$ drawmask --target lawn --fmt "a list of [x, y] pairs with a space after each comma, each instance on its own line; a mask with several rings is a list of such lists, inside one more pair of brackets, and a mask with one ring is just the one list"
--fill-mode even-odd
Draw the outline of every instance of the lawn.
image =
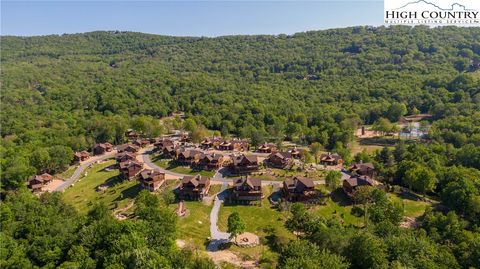
[[416, 200], [412, 198], [403, 196], [400, 194], [394, 193], [396, 194], [389, 194], [390, 199], [395, 202], [402, 204], [404, 208], [404, 212], [405, 216], [410, 217], [418, 217], [422, 215], [424, 215], [423, 214], [427, 208], [431, 207], [432, 205], [431, 203], [419, 200]]
[[283, 181], [287, 179], [291, 178], [295, 176], [308, 177], [315, 181], [324, 179], [326, 175], [326, 171], [320, 170], [304, 172], [295, 170], [296, 169], [290, 170], [286, 170], [275, 168], [265, 168], [256, 173], [252, 174], [252, 177], [258, 178], [262, 180], [269, 181]]
[[210, 187], [209, 192], [209, 196], [213, 196], [219, 192], [222, 186], [222, 184], [211, 184]]
[[76, 169], [77, 169], [78, 165], [73, 165], [69, 167], [68, 168], [68, 169], [63, 172], [56, 175], [56, 177], [58, 177], [65, 180], [70, 178], [72, 176]]
[[[190, 243], [203, 250], [208, 237], [210, 236], [210, 222], [209, 217], [212, 206], [198, 201], [185, 201], [185, 206], [188, 211], [188, 215], [184, 217], [180, 217], [177, 224], [178, 238], [185, 241], [186, 243]], [[175, 204], [170, 206], [173, 210], [178, 206]]]
[[[212, 205], [208, 205], [205, 203], [198, 201], [185, 201], [185, 206], [189, 213], [186, 217], [180, 217], [178, 220], [177, 231], [178, 229], [178, 238], [194, 245], [198, 248], [203, 250], [208, 237], [210, 237], [210, 222], [209, 218], [212, 207]], [[212, 184], [209, 191], [209, 196], [213, 196], [220, 191], [221, 185], [219, 184]], [[170, 205], [170, 206], [174, 211], [178, 204]]]
[[[95, 203], [102, 202], [106, 204], [112, 210], [125, 207], [132, 201], [140, 190], [139, 182], [135, 181], [124, 181], [118, 177], [119, 173], [117, 169], [113, 169], [110, 171], [106, 171], [103, 169], [116, 163], [113, 159], [99, 164], [95, 164], [86, 170], [88, 175], [82, 178], [71, 187], [66, 190], [65, 191], [62, 196], [65, 202], [73, 206], [81, 213], [86, 213]], [[97, 192], [96, 189], [100, 184], [105, 184], [109, 186], [105, 192]]]
[[356, 139], [358, 140], [353, 141], [350, 146], [352, 154], [354, 155], [358, 153], [363, 152], [364, 150], [369, 154], [373, 154], [375, 151], [380, 150], [384, 147], [384, 145], [368, 144], [364, 144], [359, 141], [363, 141], [360, 139]]
[[[334, 216], [341, 217], [339, 218], [343, 219], [346, 225], [363, 226], [363, 219], [356, 217], [351, 214], [351, 210], [352, 206], [348, 198], [341, 189], [337, 189], [327, 200], [327, 205], [322, 205], [316, 206], [310, 210], [317, 212], [321, 215], [326, 218], [330, 218]], [[431, 206], [431, 203], [413, 199], [413, 198], [402, 196], [400, 194], [390, 193], [389, 192], [388, 197], [393, 201], [402, 204], [404, 207], [404, 215], [407, 217], [416, 217], [420, 216], [424, 213], [425, 209]]]
[[[274, 208], [272, 208], [268, 200], [268, 196], [270, 196], [272, 189], [271, 187], [263, 187], [265, 195], [261, 206], [255, 205], [247, 206], [249, 205], [222, 205], [220, 210], [218, 226], [221, 231], [227, 231], [227, 221], [230, 214], [234, 212], [238, 212], [245, 223], [247, 232], [251, 232], [262, 238], [267, 235], [264, 230], [266, 228], [272, 227], [276, 228], [277, 235], [294, 239], [294, 235], [287, 230], [284, 226], [284, 223], [287, 217], [287, 213], [280, 212]], [[257, 260], [261, 257], [263, 251], [272, 254], [268, 246], [262, 245], [250, 248], [243, 248], [233, 245], [228, 249], [242, 256]]]
[[158, 166], [170, 171], [178, 173], [191, 175], [195, 175], [199, 174], [203, 176], [212, 177], [215, 175], [215, 171], [198, 170], [190, 168], [191, 167], [185, 166], [179, 166], [172, 163], [170, 159], [163, 159], [158, 155], [157, 155], [151, 159]]
[[363, 224], [363, 219], [356, 217], [351, 214], [351, 210], [352, 206], [349, 201], [347, 196], [343, 192], [341, 189], [337, 189], [337, 190], [333, 192], [331, 196], [326, 200], [326, 205], [319, 205], [312, 208], [311, 211], [319, 214], [324, 217], [328, 219], [336, 216], [340, 219], [343, 219], [345, 225], [351, 225], [358, 226]]

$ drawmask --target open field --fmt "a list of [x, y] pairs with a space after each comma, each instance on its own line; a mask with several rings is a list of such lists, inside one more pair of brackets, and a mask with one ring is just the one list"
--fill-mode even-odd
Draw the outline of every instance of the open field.
[[[185, 206], [188, 211], [188, 215], [184, 217], [179, 217], [177, 226], [178, 230], [178, 238], [188, 243], [195, 245], [199, 249], [205, 249], [205, 244], [207, 241], [207, 239], [210, 235], [210, 229], [209, 231], [210, 224], [209, 217], [212, 206], [198, 201], [185, 201]], [[177, 203], [169, 206], [174, 210], [177, 206]]]
[[356, 217], [351, 214], [351, 210], [352, 206], [348, 198], [341, 189], [338, 189], [332, 193], [331, 196], [326, 199], [326, 205], [318, 205], [311, 208], [311, 212], [317, 213], [327, 219], [335, 217], [343, 221], [345, 225], [351, 225], [358, 226], [363, 223], [363, 219]]
[[[336, 217], [343, 220], [345, 225], [363, 226], [363, 219], [356, 217], [351, 214], [352, 204], [351, 202], [341, 189], [336, 189], [326, 201], [326, 205], [320, 205], [312, 207], [311, 210], [326, 218]], [[405, 217], [416, 217], [420, 216], [424, 213], [425, 209], [431, 206], [431, 203], [414, 199], [409, 197], [401, 196], [400, 194], [392, 193], [387, 193], [388, 197], [393, 201], [402, 204], [404, 208], [404, 213]]]
[[[327, 172], [323, 170], [317, 170], [313, 169], [310, 171], [298, 171], [295, 169], [290, 170], [286, 170], [275, 168], [263, 168], [258, 172], [252, 173], [252, 177], [258, 178], [262, 180], [269, 181], [277, 181], [282, 182], [287, 179], [291, 178], [295, 176], [308, 177], [315, 181], [326, 179], [325, 178]], [[231, 176], [231, 178], [237, 178], [240, 176]]]
[[[281, 212], [274, 208], [272, 208], [268, 200], [272, 190], [272, 187], [264, 187], [265, 198], [263, 200], [261, 206], [255, 205], [247, 206], [249, 205], [222, 205], [219, 215], [219, 229], [223, 231], [227, 231], [227, 221], [230, 214], [234, 212], [238, 212], [245, 223], [247, 232], [251, 232], [257, 235], [261, 238], [266, 236], [265, 229], [270, 228], [275, 228], [277, 235], [293, 239], [295, 236], [284, 227], [284, 223], [288, 215], [288, 212]], [[259, 260], [263, 252], [267, 252], [273, 255], [273, 254], [269, 249], [269, 247], [262, 244], [258, 246], [250, 248], [242, 248], [233, 245], [228, 249], [240, 256], [255, 260]]]
[[[119, 173], [117, 169], [113, 169], [110, 171], [105, 171], [104, 169], [114, 164], [115, 160], [110, 160], [99, 164], [95, 164], [86, 170], [87, 176], [83, 177], [71, 187], [66, 190], [63, 194], [63, 198], [65, 202], [73, 206], [82, 213], [86, 213], [95, 203], [102, 202], [106, 204], [111, 209], [123, 208], [132, 201], [140, 190], [139, 182], [135, 181], [124, 181], [118, 177]], [[108, 189], [104, 192], [97, 192], [96, 187], [102, 184], [108, 185]]]
[[[210, 236], [210, 222], [209, 215], [213, 205], [198, 201], [184, 201], [184, 204], [189, 213], [184, 217], [180, 217], [178, 221], [178, 238], [193, 245], [199, 249], [205, 249], [207, 240]], [[212, 197], [220, 191], [221, 185], [217, 184], [210, 187], [209, 196]], [[177, 203], [169, 206], [173, 211], [177, 207]], [[168, 187], [165, 191], [173, 189]]]
[[404, 208], [404, 212], [405, 216], [410, 217], [418, 217], [422, 215], [425, 211], [428, 208], [432, 206], [432, 203], [414, 199], [415, 198], [407, 197], [407, 196], [395, 193], [388, 193], [389, 196], [392, 201], [402, 204]]
[[178, 166], [171, 163], [170, 164], [170, 159], [163, 159], [159, 157], [161, 156], [155, 155], [152, 159], [153, 162], [157, 165], [167, 170], [178, 173], [191, 175], [195, 175], [199, 174], [203, 176], [213, 177], [215, 173], [215, 171], [196, 170], [191, 168], [187, 166]]

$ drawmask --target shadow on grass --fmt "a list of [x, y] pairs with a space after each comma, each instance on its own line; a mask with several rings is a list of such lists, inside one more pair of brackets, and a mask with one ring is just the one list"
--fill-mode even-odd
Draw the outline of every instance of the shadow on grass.
[[399, 141], [398, 138], [392, 137], [389, 138], [385, 137], [374, 137], [372, 138], [363, 138], [359, 140], [359, 144], [362, 145], [367, 145], [386, 146], [394, 146]]
[[116, 176], [112, 177], [106, 180], [102, 185], [105, 185], [109, 187], [110, 188], [122, 183], [123, 182], [123, 178], [122, 180], [119, 176]]
[[340, 205], [341, 206], [346, 206], [351, 205], [353, 204], [351, 200], [344, 192], [342, 188], [337, 188], [337, 189], [331, 192], [330, 196], [333, 202], [334, 202]]
[[120, 196], [119, 196], [116, 198], [115, 198], [114, 202], [123, 200], [127, 198], [131, 198], [131, 199], [135, 198], [142, 189], [139, 183], [135, 185], [131, 186], [128, 188], [124, 190], [122, 190]]
[[105, 181], [105, 182], [98, 185], [94, 187], [94, 190], [98, 190], [98, 187], [103, 185], [106, 186], [108, 187], [106, 188], [111, 188], [117, 185], [122, 183], [124, 181], [118, 176], [114, 176], [109, 178]]
[[209, 241], [206, 247], [207, 251], [212, 252], [214, 252], [220, 250], [224, 250], [229, 249], [232, 245], [232, 243], [227, 239], [213, 239]]
[[159, 155], [155, 155], [151, 160], [153, 162], [164, 160], [171, 160], [171, 159], [166, 157], [161, 154], [157, 154]]
[[[213, 177], [215, 174], [215, 170], [206, 170], [202, 167], [186, 165], [181, 163], [178, 163], [174, 161], [170, 161], [165, 169], [173, 171], [179, 173], [194, 175], [195, 175], [199, 174], [204, 176]], [[177, 168], [185, 169], [183, 170], [173, 170]]]
[[203, 169], [193, 166], [190, 166], [175, 162], [176, 161], [170, 161], [168, 164], [167, 170], [171, 170], [179, 167], [182, 168], [190, 170], [193, 172], [197, 172], [204, 171]]
[[422, 201], [423, 199], [422, 197], [416, 194], [415, 193], [402, 191], [403, 192], [396, 193], [396, 194], [399, 198], [414, 201]]
[[113, 170], [118, 169], [118, 165], [116, 164], [112, 164], [108, 166], [103, 168], [104, 169], [99, 170], [99, 172], [111, 172]]
[[115, 202], [121, 201], [128, 198], [134, 199], [142, 189], [142, 188], [139, 183], [129, 187], [121, 192], [119, 196], [112, 201]]

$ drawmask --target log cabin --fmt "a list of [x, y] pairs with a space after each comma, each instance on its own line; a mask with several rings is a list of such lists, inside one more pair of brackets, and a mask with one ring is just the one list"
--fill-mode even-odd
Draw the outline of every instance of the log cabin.
[[251, 155], [246, 155], [242, 154], [237, 156], [232, 156], [232, 162], [231, 162], [229, 167], [232, 173], [235, 174], [244, 174], [254, 172], [259, 170], [259, 165], [257, 156]]
[[107, 152], [111, 152], [113, 149], [113, 145], [107, 142], [108, 143], [101, 143], [97, 144], [93, 147], [93, 151], [94, 155], [101, 155]]
[[249, 176], [248, 176], [233, 180], [235, 181], [232, 190], [230, 199], [236, 201], [257, 201], [262, 200], [263, 196], [261, 179], [256, 178], [252, 178]]
[[141, 172], [140, 173], [139, 177], [143, 188], [152, 192], [156, 191], [164, 184], [165, 180], [165, 173], [162, 173], [158, 171], [146, 169]]
[[303, 177], [294, 177], [291, 179], [285, 180], [283, 183], [283, 187], [282, 191], [284, 198], [288, 201], [292, 202], [301, 201], [305, 201], [317, 197], [317, 191], [315, 190], [315, 186], [313, 180], [309, 178]]
[[183, 177], [179, 191], [179, 195], [181, 199], [196, 200], [202, 200], [208, 193], [210, 186], [210, 178], [203, 176], [198, 175], [194, 176], [187, 176]]

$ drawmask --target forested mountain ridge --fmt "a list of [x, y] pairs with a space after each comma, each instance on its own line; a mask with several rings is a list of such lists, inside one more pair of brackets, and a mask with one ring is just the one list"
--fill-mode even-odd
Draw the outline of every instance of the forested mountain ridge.
[[[381, 116], [396, 120], [399, 116], [388, 111], [392, 105], [405, 105], [409, 112], [416, 110], [433, 113], [436, 119], [452, 116], [464, 116], [468, 126], [478, 126], [474, 116], [479, 110], [479, 74], [474, 72], [474, 64], [480, 62], [480, 32], [479, 28], [373, 27], [354, 27], [348, 28], [275, 36], [233, 36], [210, 38], [170, 37], [128, 32], [97, 32], [70, 35], [33, 37], [2, 37], [2, 107], [3, 167], [5, 172], [23, 163], [22, 171], [39, 170], [39, 165], [32, 165], [31, 155], [36, 149], [57, 146], [67, 146], [63, 151], [84, 149], [97, 142], [122, 140], [123, 130], [132, 125], [124, 116], [144, 115], [160, 117], [175, 111], [184, 111], [209, 128], [244, 136], [259, 135], [273, 137], [301, 135], [308, 142], [318, 141], [330, 148], [337, 142], [348, 143], [352, 136], [352, 127], [360, 123], [371, 124]], [[468, 130], [469, 136], [466, 142], [478, 133], [478, 128]], [[308, 74], [312, 80], [303, 80]], [[477, 135], [471, 142], [479, 140]]]

